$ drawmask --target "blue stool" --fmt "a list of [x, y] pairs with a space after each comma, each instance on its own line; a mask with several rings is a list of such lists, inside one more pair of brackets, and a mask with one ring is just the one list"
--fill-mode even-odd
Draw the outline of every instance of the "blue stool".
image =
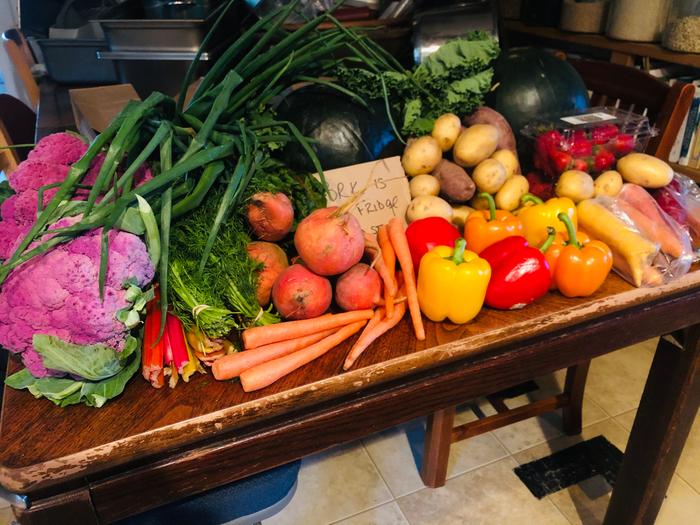
[[293, 462], [237, 481], [225, 486], [119, 521], [117, 525], [253, 525], [278, 513], [289, 503], [295, 493], [301, 460]]

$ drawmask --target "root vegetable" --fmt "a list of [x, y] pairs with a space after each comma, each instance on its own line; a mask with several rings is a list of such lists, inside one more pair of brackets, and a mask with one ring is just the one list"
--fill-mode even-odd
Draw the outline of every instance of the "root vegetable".
[[617, 169], [626, 182], [637, 184], [646, 188], [659, 188], [668, 185], [673, 178], [673, 170], [667, 163], [662, 160], [647, 154], [641, 153], [631, 153], [617, 160]]
[[260, 192], [253, 195], [248, 203], [247, 212], [248, 221], [254, 234], [260, 239], [266, 241], [277, 241], [282, 239], [291, 231], [294, 220], [294, 210], [291, 202], [285, 194], [281, 193]]
[[338, 305], [342, 309], [347, 311], [373, 308], [381, 299], [382, 280], [376, 270], [363, 263], [358, 263], [343, 274], [338, 278], [335, 289], [335, 298]]
[[263, 267], [258, 274], [258, 280], [256, 294], [260, 306], [266, 306], [270, 301], [272, 288], [276, 279], [289, 265], [287, 257], [283, 250], [276, 244], [261, 241], [249, 243], [247, 247], [248, 254], [250, 258], [262, 264]]
[[485, 192], [490, 194], [494, 194], [499, 191], [506, 181], [507, 177], [506, 169], [498, 160], [489, 158], [479, 163], [474, 170], [472, 176], [477, 189], [481, 192]]
[[506, 170], [507, 178], [520, 173], [520, 167], [518, 158], [516, 154], [512, 151], [508, 149], [500, 149], [493, 153], [494, 154], [490, 157], [497, 160], [504, 166]]
[[461, 121], [457, 115], [450, 113], [442, 115], [436, 120], [432, 131], [432, 135], [437, 141], [443, 152], [448, 151], [452, 148], [458, 137], [461, 131]]
[[588, 173], [578, 170], [568, 170], [561, 174], [555, 188], [555, 194], [559, 197], [567, 197], [571, 199], [576, 203], [592, 198], [595, 192], [593, 179]]
[[471, 126], [478, 124], [489, 124], [495, 126], [498, 130], [499, 135], [498, 146], [498, 150], [505, 149], [516, 152], [516, 143], [515, 136], [511, 127], [505, 117], [498, 112], [488, 107], [483, 106], [474, 111], [473, 113], [465, 118], [465, 124]]
[[596, 197], [602, 195], [614, 197], [622, 190], [623, 180], [619, 172], [612, 170], [604, 172], [595, 179], [594, 184], [594, 192]]
[[474, 195], [476, 187], [473, 180], [462, 167], [443, 158], [439, 163], [433, 172], [433, 176], [437, 179], [441, 193], [449, 200], [455, 202], [466, 202]]
[[324, 313], [330, 306], [332, 298], [332, 290], [330, 282], [325, 278], [315, 274], [305, 267], [299, 264], [295, 264], [283, 271], [276, 280], [272, 289], [272, 299], [275, 307], [285, 319], [307, 319], [317, 317]]
[[362, 229], [356, 218], [336, 207], [317, 209], [299, 223], [294, 238], [295, 247], [305, 264], [314, 272], [320, 275], [328, 276], [341, 274], [360, 261], [363, 255], [365, 247], [365, 241]]
[[463, 131], [459, 136], [453, 148], [453, 154], [455, 162], [461, 166], [466, 167], [471, 167], [475, 166], [492, 155], [496, 151], [499, 140], [499, 131], [495, 126], [488, 124], [476, 124]]
[[417, 197], [411, 201], [406, 212], [406, 219], [408, 223], [427, 217], [442, 217], [451, 222], [453, 210], [449, 203], [439, 197], [429, 195]]
[[453, 210], [452, 223], [459, 227], [463, 228], [466, 222], [469, 215], [475, 210], [471, 207], [466, 205], [461, 205], [459, 206], [453, 206]]
[[442, 150], [437, 140], [431, 136], [424, 136], [408, 143], [401, 160], [405, 172], [410, 176], [429, 173], [433, 171], [442, 158]]
[[527, 178], [521, 175], [515, 175], [506, 180], [506, 181], [496, 194], [495, 199], [497, 208], [509, 211], [512, 211], [518, 208], [520, 204], [520, 200], [529, 190], [529, 184]]
[[412, 198], [425, 195], [430, 195], [437, 196], [440, 191], [440, 183], [434, 175], [422, 174], [413, 177], [410, 181], [409, 185], [410, 193]]

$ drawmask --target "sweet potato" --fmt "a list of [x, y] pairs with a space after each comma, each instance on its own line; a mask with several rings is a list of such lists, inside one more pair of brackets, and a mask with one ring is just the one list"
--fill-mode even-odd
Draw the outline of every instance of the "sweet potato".
[[439, 182], [441, 192], [449, 201], [456, 202], [466, 202], [474, 195], [476, 187], [472, 179], [463, 168], [452, 162], [442, 159], [434, 170], [432, 174]]

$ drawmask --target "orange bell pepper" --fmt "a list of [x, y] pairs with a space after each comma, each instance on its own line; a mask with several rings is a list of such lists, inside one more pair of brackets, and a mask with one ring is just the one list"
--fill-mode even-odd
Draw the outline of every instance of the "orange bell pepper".
[[470, 214], [465, 225], [464, 234], [469, 250], [478, 254], [489, 246], [508, 237], [523, 235], [523, 226], [521, 220], [516, 217], [510, 212], [502, 210], [496, 210], [494, 198], [488, 193], [480, 193], [478, 197], [485, 198], [489, 205], [489, 210], [475, 211]]
[[[566, 246], [568, 241], [568, 234], [564, 234], [551, 227], [546, 228], [548, 236], [540, 248], [543, 252], [548, 263], [552, 278], [550, 290], [557, 290], [557, 285], [554, 277], [557, 260]], [[591, 240], [590, 236], [582, 230], [577, 230], [576, 235], [577, 241], [584, 246], [588, 244]]]
[[612, 268], [612, 253], [610, 249], [605, 243], [595, 240], [590, 240], [585, 244], [580, 242], [570, 217], [565, 213], [561, 213], [557, 216], [566, 226], [569, 240], [564, 243], [553, 243], [548, 249], [546, 245], [554, 236], [553, 228], [549, 231], [550, 237], [545, 243], [545, 257], [550, 265], [550, 269], [557, 289], [566, 297], [586, 297], [592, 295], [604, 282]]

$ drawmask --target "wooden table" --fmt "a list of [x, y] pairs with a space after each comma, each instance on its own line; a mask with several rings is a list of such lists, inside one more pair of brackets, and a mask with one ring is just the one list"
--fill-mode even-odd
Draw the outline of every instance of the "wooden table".
[[653, 523], [700, 403], [700, 268], [672, 283], [653, 289], [636, 289], [612, 275], [598, 293], [589, 299], [567, 299], [553, 293], [523, 310], [506, 312], [484, 310], [473, 323], [461, 326], [427, 323], [427, 341], [415, 341], [407, 319], [371, 347], [350, 372], [340, 373], [347, 346], [338, 348], [260, 392], [245, 394], [236, 382], [217, 383], [207, 374], [175, 389], [154, 390], [138, 376], [129, 383], [124, 394], [101, 409], [82, 407], [60, 409], [27, 393], [6, 389], [0, 422], [0, 483], [7, 491], [28, 495], [29, 510], [14, 509], [21, 524], [98, 523], [110, 522], [364, 436], [473, 397], [490, 393], [661, 334], [685, 328], [685, 349], [664, 348], [656, 353], [605, 522], [609, 525]]

